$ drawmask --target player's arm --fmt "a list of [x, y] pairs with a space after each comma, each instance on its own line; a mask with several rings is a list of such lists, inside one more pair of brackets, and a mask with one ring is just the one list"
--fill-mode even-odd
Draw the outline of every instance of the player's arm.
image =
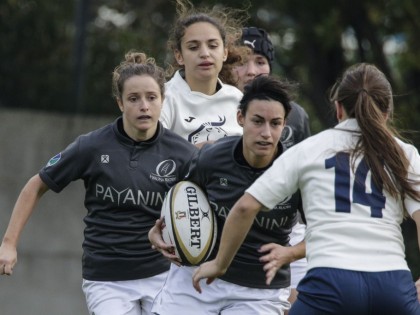
[[37, 174], [30, 179], [22, 189], [13, 209], [11, 217], [0, 248], [0, 266], [4, 270], [0, 270], [0, 274], [6, 274], [11, 275], [13, 268], [17, 261], [17, 252], [16, 250], [19, 238], [24, 227], [39, 200], [42, 196], [49, 188], [41, 179], [39, 175]]
[[252, 195], [245, 193], [235, 204], [229, 213], [223, 228], [219, 249], [216, 258], [213, 260], [203, 264], [193, 273], [193, 285], [196, 290], [201, 293], [199, 282], [202, 278], [207, 278], [207, 283], [210, 284], [215, 278], [224, 274], [231, 263], [239, 248], [243, 242], [255, 218], [255, 217], [262, 207], [261, 203], [255, 199]]

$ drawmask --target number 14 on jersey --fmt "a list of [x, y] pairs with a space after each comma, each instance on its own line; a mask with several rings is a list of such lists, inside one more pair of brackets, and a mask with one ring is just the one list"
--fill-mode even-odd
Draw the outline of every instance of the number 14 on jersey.
[[[335, 196], [336, 212], [340, 212], [351, 213], [351, 202], [361, 204], [370, 207], [371, 211], [371, 217], [382, 218], [382, 210], [385, 206], [386, 199], [382, 191], [383, 190], [382, 185], [376, 185], [372, 179], [370, 182], [370, 192], [367, 192], [366, 182], [369, 171], [370, 171], [364, 158], [359, 163], [355, 171], [353, 184], [351, 182], [350, 171], [351, 173], [350, 156], [348, 153], [341, 152], [330, 158], [325, 160], [325, 169], [334, 168], [335, 170]], [[351, 185], [353, 185], [352, 194], [352, 199], [350, 199]]]

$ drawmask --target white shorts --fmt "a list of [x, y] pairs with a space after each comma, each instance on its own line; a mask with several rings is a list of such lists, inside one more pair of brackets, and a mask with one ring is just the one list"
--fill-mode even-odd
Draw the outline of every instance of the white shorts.
[[234, 284], [218, 279], [209, 285], [205, 283], [206, 279], [201, 281], [202, 293], [196, 292], [192, 285], [192, 274], [196, 267], [178, 267], [172, 263], [166, 283], [157, 297], [152, 309], [153, 313], [161, 315], [259, 315], [282, 315], [290, 306], [288, 299], [290, 292], [290, 288], [278, 289], [262, 289], [250, 288]]
[[82, 288], [85, 295], [88, 309], [90, 315], [151, 315], [151, 309], [154, 299], [164, 283], [168, 273], [169, 272], [165, 272], [156, 276], [137, 280], [119, 281], [95, 281], [83, 280]]
[[[305, 257], [301, 259], [296, 261], [290, 264], [291, 274], [291, 288], [295, 289], [300, 281], [306, 273], [307, 269], [307, 261]], [[298, 222], [293, 226], [292, 231], [290, 235], [290, 245], [296, 245], [304, 239], [306, 227], [305, 225]]]

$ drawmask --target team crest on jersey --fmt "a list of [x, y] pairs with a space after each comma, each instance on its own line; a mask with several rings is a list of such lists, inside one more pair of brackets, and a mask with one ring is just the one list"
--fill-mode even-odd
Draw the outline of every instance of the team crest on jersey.
[[176, 175], [174, 174], [176, 169], [176, 164], [174, 160], [169, 159], [167, 160], [161, 161], [157, 166], [155, 170], [155, 173], [150, 174], [150, 179], [160, 182], [168, 182], [170, 183], [175, 181], [176, 179]]
[[211, 122], [211, 121], [203, 123], [194, 131], [188, 135], [188, 141], [194, 144], [207, 141], [212, 141], [228, 136], [227, 132], [222, 128], [226, 122], [226, 117], [219, 116], [219, 120]]
[[49, 167], [55, 165], [61, 158], [61, 153], [58, 153], [58, 154], [51, 158], [48, 162], [46, 166], [47, 167]]
[[286, 125], [283, 130], [280, 141], [283, 144], [285, 148], [289, 148], [295, 144], [294, 141], [293, 129], [290, 126]]

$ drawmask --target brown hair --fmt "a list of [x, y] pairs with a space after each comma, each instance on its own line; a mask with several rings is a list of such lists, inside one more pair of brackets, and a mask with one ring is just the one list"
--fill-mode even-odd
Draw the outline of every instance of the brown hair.
[[256, 99], [259, 100], [271, 100], [278, 101], [284, 107], [286, 119], [292, 109], [291, 105], [297, 85], [285, 80], [283, 80], [273, 75], [268, 76], [258, 76], [247, 85], [245, 87], [243, 96], [238, 107], [238, 109], [244, 117], [245, 116], [250, 102]]
[[[176, 20], [171, 30], [168, 42], [168, 48], [172, 53], [177, 50], [181, 52], [181, 42], [187, 28], [191, 25], [200, 22], [206, 22], [211, 24], [218, 29], [224, 45], [228, 50], [228, 55], [227, 59], [223, 64], [219, 77], [224, 82], [233, 82], [232, 70], [233, 66], [242, 61], [245, 51], [237, 45], [238, 41], [242, 35], [242, 25], [248, 17], [245, 10], [226, 8], [214, 7], [210, 9], [205, 7], [195, 8], [189, 0], [175, 0], [177, 16]], [[166, 74], [171, 77], [175, 71], [183, 68], [172, 57], [172, 62]]]
[[148, 58], [145, 53], [133, 51], [129, 51], [129, 52], [125, 54], [125, 60], [120, 63], [113, 71], [112, 86], [113, 96], [117, 99], [121, 99], [124, 85], [125, 81], [133, 76], [147, 75], [153, 78], [157, 83], [160, 89], [161, 95], [163, 99], [164, 95], [164, 85], [166, 81], [164, 71], [161, 67], [157, 66], [154, 58]]
[[361, 135], [352, 153], [353, 162], [357, 156], [363, 155], [372, 173], [374, 182], [382, 187], [394, 197], [399, 195], [403, 198], [407, 195], [420, 201], [420, 192], [414, 188], [415, 183], [407, 178], [410, 163], [403, 150], [397, 141], [396, 137], [400, 137], [396, 129], [392, 126], [393, 100], [392, 88], [386, 77], [378, 68], [373, 65], [362, 63], [353, 66], [346, 70], [342, 78], [338, 80], [331, 90], [330, 101], [336, 101], [343, 106], [349, 118], [355, 118], [361, 130]]

